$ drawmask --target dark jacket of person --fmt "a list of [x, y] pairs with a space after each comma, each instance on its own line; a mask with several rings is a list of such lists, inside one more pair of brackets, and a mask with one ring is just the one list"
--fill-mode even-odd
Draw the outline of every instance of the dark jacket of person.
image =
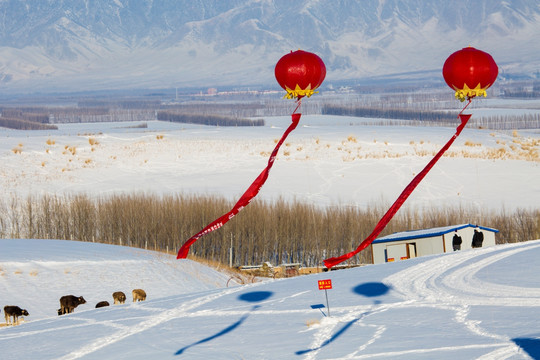
[[471, 246], [473, 247], [471, 248], [477, 248], [482, 247], [483, 239], [484, 237], [482, 232], [475, 229], [474, 232], [474, 233]]
[[454, 250], [459, 250], [461, 248], [462, 240], [461, 236], [459, 236], [456, 232], [453, 237], [452, 245]]

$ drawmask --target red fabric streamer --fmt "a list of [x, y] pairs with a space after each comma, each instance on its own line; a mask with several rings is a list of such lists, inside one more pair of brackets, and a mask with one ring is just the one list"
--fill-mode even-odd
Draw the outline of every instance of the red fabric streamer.
[[237, 214], [246, 206], [250, 203], [253, 198], [257, 195], [267, 179], [271, 168], [272, 167], [278, 152], [282, 144], [290, 133], [296, 128], [299, 122], [301, 115], [300, 113], [295, 113], [301, 104], [298, 100], [298, 104], [292, 115], [292, 122], [287, 129], [269, 157], [268, 163], [266, 167], [259, 175], [241, 197], [231, 210], [212, 222], [199, 232], [186, 241], [179, 250], [177, 257], [177, 259], [187, 258], [190, 246], [204, 235], [220, 228]]
[[470, 114], [461, 114], [471, 102], [471, 97], [467, 104], [457, 116], [461, 120], [461, 124], [456, 128], [456, 132], [452, 137], [426, 166], [407, 186], [385, 214], [379, 221], [370, 235], [353, 251], [340, 256], [331, 258], [324, 260], [325, 266], [329, 269], [342, 262], [349, 259], [370, 245], [385, 227], [416, 187], [444, 153], [452, 144], [459, 135], [465, 126], [471, 116]]

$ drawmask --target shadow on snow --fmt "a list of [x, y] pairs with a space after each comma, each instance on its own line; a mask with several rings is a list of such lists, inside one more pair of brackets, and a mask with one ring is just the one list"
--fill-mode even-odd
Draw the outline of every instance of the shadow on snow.
[[[174, 355], [181, 355], [185, 351], [190, 348], [194, 346], [208, 342], [227, 334], [233, 331], [241, 325], [248, 317], [250, 313], [245, 313], [239, 320], [215, 334], [179, 349]], [[263, 301], [267, 299], [272, 296], [272, 292], [266, 291], [259, 291], [255, 292], [245, 293], [238, 297], [239, 300], [253, 303]], [[255, 310], [260, 307], [256, 305], [252, 307], [251, 311]]]
[[540, 338], [515, 338], [511, 340], [517, 345], [523, 349], [531, 358], [536, 359], [540, 359]]
[[[353, 292], [359, 295], [367, 297], [376, 297], [384, 295], [392, 288], [380, 282], [370, 282], [368, 283], [364, 283], [357, 286], [352, 289]], [[322, 343], [319, 347], [305, 350], [300, 350], [295, 353], [297, 355], [302, 355], [314, 351], [318, 350], [328, 345], [334, 341], [342, 335], [356, 322], [361, 318], [357, 318], [348, 322], [344, 325], [335, 333], [328, 339]], [[312, 305], [312, 308], [320, 308], [320, 305]], [[374, 303], [375, 305], [381, 302], [379, 300], [375, 300]], [[362, 314], [362, 317], [369, 314], [369, 312]], [[325, 306], [321, 304], [323, 308]]]

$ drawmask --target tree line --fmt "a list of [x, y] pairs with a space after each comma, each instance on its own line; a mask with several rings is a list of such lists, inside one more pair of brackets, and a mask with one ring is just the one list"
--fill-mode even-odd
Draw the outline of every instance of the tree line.
[[471, 125], [483, 128], [498, 130], [528, 129], [540, 129], [540, 113], [528, 113], [530, 114], [508, 115], [494, 115], [477, 118], [472, 117], [470, 121]]
[[49, 124], [49, 116], [43, 113], [38, 109], [34, 107], [29, 107], [24, 110], [20, 108], [0, 107], [0, 127], [9, 128], [19, 130], [48, 130], [57, 129], [57, 127]]
[[58, 130], [57, 126], [49, 124], [21, 119], [15, 118], [9, 118], [0, 116], [0, 127], [2, 127], [19, 130]]
[[[0, 238], [30, 238], [90, 241], [166, 251], [177, 251], [184, 242], [233, 206], [233, 202], [220, 197], [181, 195], [122, 194], [105, 197], [91, 197], [87, 195], [77, 195], [28, 197], [24, 201], [16, 198], [0, 203]], [[351, 251], [368, 236], [387, 209], [386, 204], [368, 206], [364, 209], [348, 206], [321, 207], [295, 201], [290, 202], [280, 199], [272, 202], [258, 200], [254, 201], [225, 226], [200, 238], [191, 248], [191, 255], [228, 265], [231, 245], [233, 250], [233, 266], [256, 265], [267, 261], [275, 265], [286, 263], [300, 263], [306, 266], [321, 266], [324, 259]], [[498, 243], [511, 243], [540, 238], [540, 209], [499, 210], [493, 211], [469, 207], [434, 207], [425, 209], [402, 208], [380, 236], [400, 231], [470, 223], [491, 227], [501, 231], [496, 237]], [[360, 253], [357, 259], [351, 259], [352, 263], [371, 263], [370, 248]]]
[[444, 111], [420, 111], [412, 109], [400, 108], [386, 108], [372, 107], [350, 106], [339, 106], [326, 104], [322, 109], [322, 114], [330, 115], [349, 116], [372, 118], [399, 119], [406, 120], [413, 120], [437, 122], [455, 122], [457, 115], [453, 113]]
[[49, 123], [49, 116], [45, 113], [42, 112], [37, 109], [33, 108], [29, 108], [24, 111], [22, 109], [12, 108], [1, 108], [0, 110], [2, 117], [7, 118], [24, 120], [29, 122], [40, 123], [44, 124]]
[[112, 122], [135, 121], [147, 121], [156, 119], [156, 110], [146, 109], [148, 108], [137, 109], [114, 107], [116, 108], [102, 107], [5, 107], [1, 107], [0, 126], [17, 129], [26, 130], [58, 129], [56, 126], [47, 124], [62, 123]]
[[170, 111], [159, 111], [157, 114], [157, 119], [163, 121], [197, 124], [203, 125], [224, 126], [264, 126], [265, 123], [263, 119], [243, 119], [221, 115], [216, 115], [188, 113], [181, 113]]
[[148, 121], [155, 120], [156, 117], [155, 110], [143, 109], [124, 109], [102, 108], [72, 108], [60, 109], [51, 111], [51, 122], [58, 123], [84, 123], [107, 122], [123, 122]]

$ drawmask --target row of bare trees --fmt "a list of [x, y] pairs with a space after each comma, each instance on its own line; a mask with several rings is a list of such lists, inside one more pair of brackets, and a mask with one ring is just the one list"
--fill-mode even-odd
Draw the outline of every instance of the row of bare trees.
[[159, 111], [157, 114], [157, 119], [164, 121], [184, 123], [205, 125], [222, 126], [264, 126], [264, 119], [259, 119], [255, 120], [238, 118], [222, 115], [209, 115], [190, 113], [180, 113], [173, 111]]
[[478, 118], [471, 118], [470, 124], [474, 126], [484, 128], [496, 130], [532, 129], [540, 129], [540, 113], [524, 113], [526, 114], [506, 115], [498, 115], [486, 116]]
[[71, 112], [70, 109], [63, 109], [60, 111], [51, 112], [50, 117], [51, 123], [84, 123], [107, 122], [123, 122], [146, 121], [156, 120], [156, 111], [149, 109], [113, 109], [101, 108], [87, 109], [73, 108]]
[[157, 108], [152, 109], [144, 108], [126, 108], [88, 107], [84, 108], [76, 107], [0, 107], [0, 126], [5, 127], [23, 130], [57, 129], [57, 127], [49, 124], [58, 123], [75, 123], [98, 122], [115, 122], [144, 121], [155, 120], [156, 116]]
[[0, 127], [2, 127], [19, 130], [57, 130], [57, 126], [45, 123], [31, 121], [23, 119], [13, 118], [9, 118], [0, 116]]
[[455, 122], [458, 113], [443, 112], [441, 111], [420, 111], [412, 109], [392, 108], [359, 107], [355, 106], [347, 106], [325, 105], [322, 110], [322, 114], [335, 115], [342, 115], [360, 117], [372, 118], [395, 119], [427, 121], [443, 123], [446, 122]]
[[18, 119], [36, 123], [45, 123], [43, 124], [49, 123], [49, 116], [45, 113], [35, 110], [32, 108], [27, 109], [27, 111], [23, 111], [22, 109], [16, 108], [0, 108], [1, 116], [7, 118]]
[[[408, 109], [395, 107], [391, 108], [384, 108], [368, 106], [342, 105], [335, 105], [325, 104], [322, 109], [322, 114], [335, 115], [341, 115], [370, 118], [391, 119], [402, 119], [401, 125], [407, 124], [412, 126], [443, 125], [454, 125], [457, 121], [457, 112], [426, 110], [422, 111], [414, 108]], [[508, 115], [497, 115], [477, 117], [473, 117], [469, 123], [470, 126], [489, 129], [498, 130], [529, 129], [536, 129], [540, 128], [540, 113], [520, 113], [516, 110], [516, 114]], [[383, 120], [378, 125], [395, 125], [395, 121], [387, 120]]]
[[[91, 241], [153, 249], [175, 251], [189, 238], [232, 207], [232, 203], [221, 198], [200, 196], [129, 194], [95, 198], [86, 195], [29, 197], [22, 201], [14, 198], [7, 202], [0, 202], [0, 238], [34, 238]], [[323, 259], [350, 251], [369, 235], [377, 222], [386, 210], [386, 205], [370, 206], [364, 209], [354, 207], [336, 206], [321, 208], [311, 204], [278, 200], [273, 202], [255, 201], [222, 228], [204, 236], [192, 246], [191, 253], [202, 258], [227, 264], [232, 244], [234, 265], [253, 265], [268, 261], [274, 264], [291, 263], [301, 263], [306, 266], [320, 266]], [[417, 210], [408, 208], [403, 208], [389, 224], [382, 235], [399, 231], [444, 226], [465, 223], [479, 224], [501, 230], [496, 239], [500, 243], [517, 242], [540, 238], [540, 210], [528, 209], [488, 211], [475, 208], [450, 207]], [[371, 263], [371, 253], [367, 250], [360, 253], [358, 263]]]

